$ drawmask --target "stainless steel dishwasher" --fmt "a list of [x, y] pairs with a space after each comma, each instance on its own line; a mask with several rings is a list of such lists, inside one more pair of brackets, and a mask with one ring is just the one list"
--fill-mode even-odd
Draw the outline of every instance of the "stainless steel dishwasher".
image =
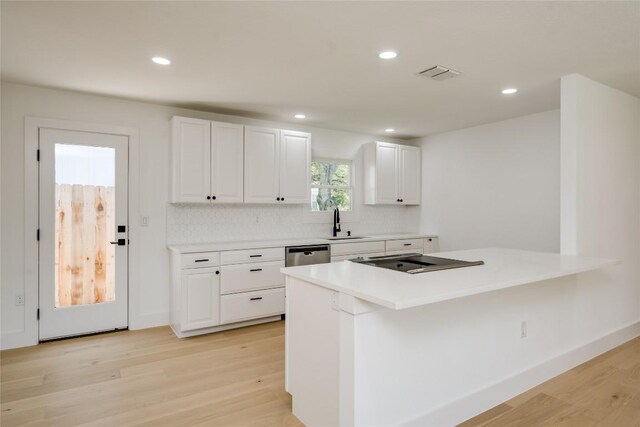
[[296, 246], [286, 247], [286, 253], [285, 266], [287, 267], [307, 265], [315, 264], [330, 263], [331, 259], [331, 254], [330, 245], [326, 244], [324, 245], [316, 245]]

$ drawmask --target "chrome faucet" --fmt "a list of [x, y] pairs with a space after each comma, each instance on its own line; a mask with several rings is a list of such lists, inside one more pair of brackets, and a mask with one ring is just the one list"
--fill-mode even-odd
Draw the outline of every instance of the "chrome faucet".
[[336, 207], [334, 210], [333, 232], [333, 237], [337, 237], [337, 233], [341, 231], [339, 209]]

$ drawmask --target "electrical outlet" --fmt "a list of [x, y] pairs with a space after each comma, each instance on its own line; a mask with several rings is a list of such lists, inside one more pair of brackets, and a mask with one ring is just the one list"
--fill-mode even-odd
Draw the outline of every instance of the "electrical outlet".
[[149, 225], [149, 216], [148, 216], [145, 215], [140, 217], [140, 225], [144, 227], [150, 226]]
[[19, 295], [15, 295], [15, 305], [18, 306], [24, 306], [25, 302], [24, 299], [24, 295], [20, 294]]
[[525, 320], [521, 321], [521, 338], [527, 338], [527, 321], [523, 321]]

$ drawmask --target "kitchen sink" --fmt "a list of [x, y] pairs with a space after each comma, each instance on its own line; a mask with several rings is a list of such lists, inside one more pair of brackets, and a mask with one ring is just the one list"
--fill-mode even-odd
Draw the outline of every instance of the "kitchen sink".
[[342, 240], [353, 240], [362, 239], [366, 237], [360, 236], [350, 236], [348, 237], [333, 237], [326, 239], [329, 240], [335, 241]]

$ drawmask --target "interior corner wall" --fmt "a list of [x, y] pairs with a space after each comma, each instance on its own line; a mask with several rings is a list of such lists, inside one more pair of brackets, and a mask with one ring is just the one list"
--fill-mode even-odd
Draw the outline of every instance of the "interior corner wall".
[[583, 325], [582, 330], [603, 334], [640, 320], [640, 99], [579, 75], [562, 77], [561, 125], [562, 129], [561, 152], [562, 177], [561, 184], [561, 247], [563, 253], [617, 259], [619, 264], [604, 270], [578, 275], [574, 315]]
[[559, 252], [560, 184], [560, 113], [558, 109], [426, 137], [417, 141], [422, 146], [423, 184], [422, 205], [418, 208], [421, 231], [440, 235], [440, 250], [460, 250], [491, 246], [552, 252]]

